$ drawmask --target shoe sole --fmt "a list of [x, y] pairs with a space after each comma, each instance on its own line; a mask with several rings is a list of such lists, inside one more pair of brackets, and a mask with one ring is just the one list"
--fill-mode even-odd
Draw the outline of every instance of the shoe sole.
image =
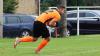
[[17, 44], [18, 39], [16, 38], [15, 42], [14, 40], [14, 46], [13, 44], [14, 48], [16, 48], [16, 47], [18, 43]]
[[14, 43], [13, 47], [16, 48], [17, 45], [15, 44], [16, 42], [15, 40]]

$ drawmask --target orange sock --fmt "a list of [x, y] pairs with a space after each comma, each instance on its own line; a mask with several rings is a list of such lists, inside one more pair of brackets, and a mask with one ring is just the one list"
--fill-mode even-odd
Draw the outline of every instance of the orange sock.
[[31, 36], [25, 36], [27, 37], [20, 38], [20, 42], [33, 42], [33, 37]]
[[42, 41], [36, 50], [36, 51], [40, 51], [41, 49], [47, 45], [48, 41], [44, 39], [43, 41], [42, 39]]

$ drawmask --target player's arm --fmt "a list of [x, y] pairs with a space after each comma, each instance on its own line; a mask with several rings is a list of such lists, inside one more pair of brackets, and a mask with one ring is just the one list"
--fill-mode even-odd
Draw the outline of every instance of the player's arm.
[[53, 12], [54, 17], [49, 23], [49, 25], [54, 26], [56, 26], [56, 24], [60, 19], [61, 17], [59, 13], [54, 12], [54, 14]]
[[57, 23], [60, 19], [59, 15], [58, 17], [53, 18], [49, 23], [49, 25], [54, 27], [58, 24]]
[[55, 20], [52, 20], [49, 22], [49, 26], [54, 27], [56, 26], [56, 21]]

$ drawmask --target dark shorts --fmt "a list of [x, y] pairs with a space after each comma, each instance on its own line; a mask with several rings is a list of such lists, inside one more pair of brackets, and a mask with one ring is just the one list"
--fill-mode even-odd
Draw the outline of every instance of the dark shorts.
[[38, 37], [42, 36], [42, 38], [46, 38], [50, 36], [49, 31], [46, 26], [46, 25], [39, 21], [35, 21], [34, 23], [33, 30], [33, 37], [39, 38]]

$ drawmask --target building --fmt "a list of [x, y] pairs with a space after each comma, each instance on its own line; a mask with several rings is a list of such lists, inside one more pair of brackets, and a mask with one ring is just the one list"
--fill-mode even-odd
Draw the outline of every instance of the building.
[[2, 27], [3, 21], [3, 0], [0, 0], [0, 38], [4, 37], [3, 36], [3, 25]]
[[0, 0], [0, 14], [4, 13], [3, 12], [3, 0]]
[[17, 0], [18, 4], [18, 8], [16, 9], [15, 13], [28, 14], [38, 14], [38, 0]]

